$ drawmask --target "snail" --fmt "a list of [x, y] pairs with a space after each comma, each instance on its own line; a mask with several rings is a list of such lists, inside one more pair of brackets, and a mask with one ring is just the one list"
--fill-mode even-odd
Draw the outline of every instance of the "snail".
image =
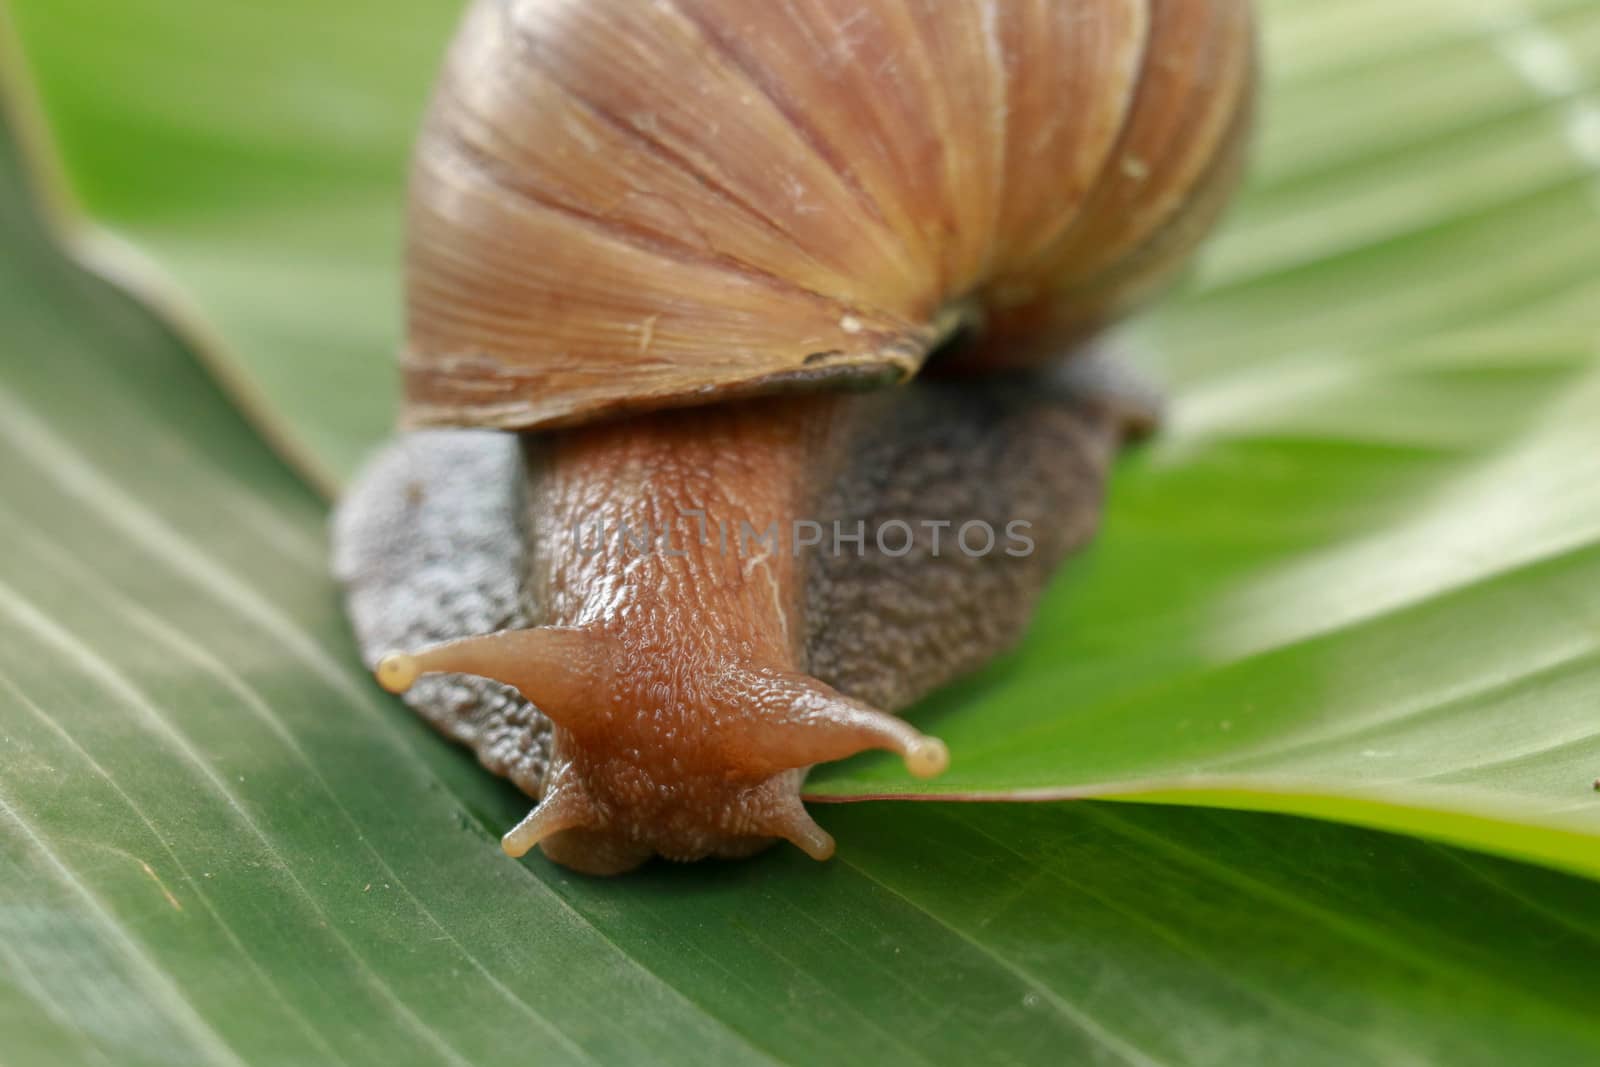
[[502, 842], [513, 857], [534, 848], [583, 873], [619, 874], [657, 855], [674, 860], [745, 856], [785, 839], [820, 861], [836, 846], [804, 809], [799, 788], [810, 766], [874, 748], [899, 754], [914, 776], [940, 774], [950, 753], [895, 713], [1016, 644], [1058, 563], [1095, 532], [1107, 470], [1121, 444], [1153, 428], [1152, 397], [1120, 365], [1104, 330], [1164, 288], [1219, 217], [1242, 172], [1256, 83], [1253, 14], [1242, 0], [475, 0], [458, 30], [416, 148], [409, 196], [403, 430], [357, 477], [334, 519], [334, 565], [362, 653], [382, 684], [538, 802]]

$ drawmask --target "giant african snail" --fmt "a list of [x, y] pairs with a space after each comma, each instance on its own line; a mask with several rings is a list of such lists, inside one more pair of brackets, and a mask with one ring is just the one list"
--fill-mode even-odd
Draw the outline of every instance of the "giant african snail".
[[621, 872], [647, 859], [745, 855], [783, 837], [821, 860], [835, 845], [800, 805], [806, 768], [874, 747], [900, 753], [913, 775], [939, 774], [948, 753], [891, 713], [1017, 640], [1054, 565], [1094, 529], [1105, 470], [1119, 443], [1151, 416], [1088, 349], [1097, 332], [1166, 283], [1217, 218], [1240, 172], [1255, 85], [1252, 14], [1243, 0], [477, 0], [457, 36], [416, 152], [410, 203], [404, 422], [410, 429], [367, 467], [336, 519], [336, 563], [363, 652], [385, 686], [540, 801], [503, 842], [513, 856], [539, 844], [554, 860], [591, 873]]

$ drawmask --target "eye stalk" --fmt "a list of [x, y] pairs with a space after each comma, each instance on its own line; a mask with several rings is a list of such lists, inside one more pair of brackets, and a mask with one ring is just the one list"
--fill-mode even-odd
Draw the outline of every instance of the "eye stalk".
[[453, 673], [474, 675], [514, 687], [558, 725], [580, 728], [592, 703], [591, 694], [609, 682], [611, 652], [608, 639], [578, 627], [537, 627], [469, 637], [438, 644], [412, 653], [390, 652], [379, 659], [373, 674], [386, 690], [398, 694], [408, 691], [423, 674]]
[[846, 696], [814, 678], [799, 673], [750, 670], [737, 673], [731, 681], [735, 701], [753, 712], [719, 726], [734, 763], [754, 774], [767, 774], [842, 759], [869, 750], [884, 750], [900, 754], [909, 773], [920, 779], [936, 777], [948, 768], [949, 752], [942, 740], [922, 734], [903, 719]]

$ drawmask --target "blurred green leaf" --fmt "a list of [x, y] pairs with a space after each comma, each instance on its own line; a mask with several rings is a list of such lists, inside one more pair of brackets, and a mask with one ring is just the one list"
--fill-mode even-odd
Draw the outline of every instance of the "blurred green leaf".
[[188, 0], [111, 4], [97, 0], [10, 4], [29, 72], [34, 73], [75, 194], [97, 235], [113, 234], [119, 244], [106, 250], [152, 299], [205, 337], [199, 348], [264, 420], [283, 420], [274, 434], [319, 482], [347, 471], [392, 422], [394, 385], [391, 370], [401, 319], [397, 274], [406, 150], [460, 5], [454, 0], [428, 0], [397, 6], [377, 0], [282, 0], [269, 4]]

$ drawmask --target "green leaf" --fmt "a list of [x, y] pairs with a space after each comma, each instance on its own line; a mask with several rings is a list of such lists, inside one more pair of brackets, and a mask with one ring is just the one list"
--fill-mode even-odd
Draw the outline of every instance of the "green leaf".
[[[245, 424], [178, 336], [123, 293], [63, 260], [28, 209], [11, 144], [0, 127], [0, 727], [0, 1060], [7, 1064], [674, 1063], [1584, 1063], [1600, 1052], [1588, 977], [1600, 936], [1600, 899], [1583, 879], [1380, 833], [1269, 815], [1096, 804], [825, 806], [818, 815], [842, 843], [838, 860], [820, 866], [785, 848], [744, 863], [654, 868], [615, 882], [584, 879], [539, 860], [507, 861], [493, 839], [528, 803], [425, 728], [361, 674], [323, 564], [323, 506]], [[1246, 555], [1217, 522], [1209, 552]], [[1124, 481], [1167, 476], [1148, 454]], [[1094, 588], [1099, 556], [1066, 583]], [[1148, 544], [1116, 567], [1159, 558]], [[104, 256], [79, 233], [78, 254]]]
[[[1600, 305], [1600, 8], [1588, 0], [1486, 0], [1465, 14], [1457, 1], [1271, 0], [1263, 5], [1268, 83], [1259, 157], [1251, 187], [1191, 288], [1142, 329], [1174, 398], [1172, 423], [1156, 443], [1122, 465], [1100, 543], [1063, 573], [1022, 651], [932, 702], [924, 720], [952, 744], [956, 763], [935, 791], [947, 797], [1119, 796], [1305, 813], [1406, 830], [1600, 873], [1600, 569], [1600, 347], [1593, 308]], [[272, 437], [316, 476], [345, 472], [390, 423], [401, 186], [405, 148], [456, 7], [455, 0], [408, 5], [404, 20], [375, 0], [337, 6], [296, 0], [249, 11], [191, 0], [112, 6], [97, 0], [17, 0], [18, 24], [97, 251], [173, 311]], [[819, 795], [908, 795], [916, 787], [881, 758], [824, 769], [812, 782]]]

